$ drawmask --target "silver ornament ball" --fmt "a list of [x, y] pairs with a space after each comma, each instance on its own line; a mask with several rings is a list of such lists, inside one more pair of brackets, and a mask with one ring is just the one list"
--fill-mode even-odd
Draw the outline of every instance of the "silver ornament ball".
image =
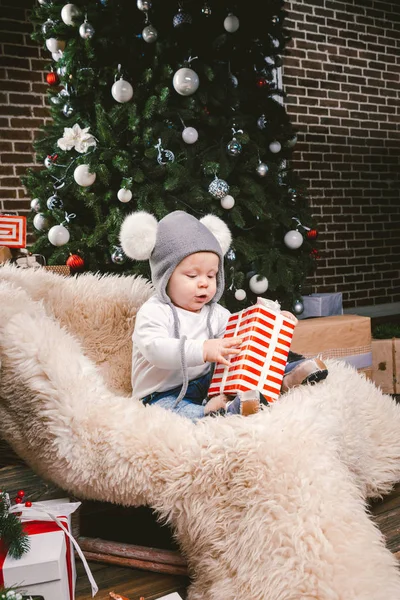
[[158, 37], [158, 33], [156, 29], [153, 25], [150, 24], [144, 28], [142, 32], [142, 36], [143, 40], [147, 43], [155, 43]]
[[273, 153], [275, 154], [280, 152], [281, 148], [281, 145], [279, 141], [274, 141], [269, 144], [269, 150]]
[[231, 156], [237, 156], [241, 153], [242, 149], [242, 145], [236, 139], [232, 139], [228, 144], [226, 148], [227, 153]]
[[33, 224], [35, 228], [39, 231], [43, 231], [43, 230], [47, 229], [49, 224], [47, 219], [44, 214], [40, 213], [39, 213], [37, 214], [36, 214], [33, 220]]
[[284, 238], [284, 242], [287, 247], [293, 250], [300, 248], [303, 243], [304, 239], [302, 234], [296, 230], [290, 230], [285, 234]]
[[142, 11], [144, 12], [148, 12], [151, 9], [152, 5], [151, 1], [149, 0], [137, 0], [137, 8]]
[[42, 28], [42, 33], [45, 35], [49, 34], [50, 32], [53, 28], [55, 24], [51, 19], [47, 19], [43, 24], [41, 30]]
[[293, 310], [294, 314], [301, 315], [304, 311], [304, 305], [302, 301], [300, 300], [296, 300], [293, 305]]
[[73, 106], [70, 103], [66, 103], [63, 107], [62, 111], [65, 117], [67, 117], [67, 118], [73, 115], [74, 114], [74, 110]]
[[62, 209], [63, 207], [63, 203], [61, 199], [61, 197], [60, 199], [56, 193], [48, 198], [46, 203], [49, 210]]
[[231, 248], [227, 251], [226, 258], [229, 261], [234, 261], [236, 259], [236, 255], [235, 251]]
[[208, 190], [210, 194], [214, 197], [218, 199], [221, 199], [225, 197], [229, 192], [229, 186], [226, 181], [216, 178], [210, 183]]
[[113, 84], [111, 91], [112, 96], [117, 102], [122, 103], [128, 102], [133, 96], [133, 89], [131, 84], [127, 81], [121, 78]]
[[53, 162], [49, 156], [47, 156], [44, 160], [44, 166], [48, 169], [49, 169], [53, 166]]
[[269, 170], [269, 169], [268, 165], [262, 162], [260, 162], [257, 167], [256, 170], [259, 176], [263, 177], [266, 176]]
[[82, 39], [91, 39], [94, 35], [95, 31], [93, 26], [87, 21], [85, 19], [84, 23], [81, 24], [79, 28], [79, 33]]
[[225, 18], [224, 23], [224, 27], [227, 32], [232, 33], [236, 32], [239, 28], [239, 20], [236, 16], [231, 13]]
[[266, 115], [262, 115], [258, 118], [257, 123], [258, 128], [262, 130], [266, 128], [267, 124], [267, 120], [265, 116]]
[[246, 298], [246, 293], [244, 289], [237, 289], [235, 292], [235, 299], [239, 301], [244, 301]]
[[184, 142], [188, 144], [192, 144], [196, 142], [198, 138], [198, 132], [195, 128], [191, 127], [185, 127], [185, 128], [182, 133], [182, 138]]
[[123, 264], [126, 262], [127, 258], [124, 253], [121, 247], [117, 246], [115, 246], [113, 251], [111, 255], [111, 259], [113, 263], [118, 265]]
[[37, 213], [39, 212], [40, 208], [40, 200], [37, 198], [35, 198], [31, 200], [30, 205], [31, 210]]

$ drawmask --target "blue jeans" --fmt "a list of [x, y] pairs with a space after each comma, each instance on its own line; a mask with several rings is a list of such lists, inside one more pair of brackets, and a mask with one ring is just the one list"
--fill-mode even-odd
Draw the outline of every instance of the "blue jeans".
[[211, 379], [211, 371], [199, 378], [193, 380], [189, 382], [187, 390], [183, 399], [175, 406], [176, 400], [181, 390], [181, 386], [162, 392], [154, 392], [141, 400], [146, 405], [152, 405], [156, 404], [161, 407], [173, 411], [194, 421], [204, 417], [204, 407], [203, 403], [207, 398], [208, 390]]
[[[176, 400], [181, 390], [181, 386], [162, 392], [154, 392], [141, 400], [146, 405], [156, 405], [177, 413], [190, 419], [194, 422], [205, 416], [204, 409], [204, 405], [207, 398], [208, 390], [211, 380], [211, 371], [200, 378], [190, 381], [184, 398], [175, 406]], [[285, 373], [290, 371], [304, 360], [304, 359], [287, 363]], [[263, 399], [260, 393], [260, 398]]]

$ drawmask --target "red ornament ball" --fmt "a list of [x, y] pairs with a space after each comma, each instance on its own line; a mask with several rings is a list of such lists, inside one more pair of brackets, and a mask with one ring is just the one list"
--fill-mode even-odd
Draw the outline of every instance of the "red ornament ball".
[[18, 491], [17, 494], [18, 497], [23, 498], [25, 495], [24, 489], [23, 491], [22, 489]]
[[22, 502], [22, 498], [17, 496], [15, 499], [15, 503], [17, 504], [21, 504]]
[[29, 508], [30, 507], [32, 506], [32, 502], [31, 501], [27, 501], [26, 503], [25, 501], [25, 506]]
[[256, 86], [261, 89], [267, 86], [268, 84], [268, 82], [266, 78], [264, 77], [259, 77], [256, 81]]
[[308, 240], [316, 240], [318, 236], [318, 231], [315, 229], [310, 229], [307, 233], [306, 235]]
[[83, 268], [84, 266], [84, 260], [79, 255], [75, 254], [71, 254], [67, 260], [66, 265], [70, 267], [71, 271], [76, 271]]
[[49, 85], [53, 86], [57, 85], [57, 84], [59, 80], [57, 75], [55, 72], [51, 72], [46, 74], [46, 80]]

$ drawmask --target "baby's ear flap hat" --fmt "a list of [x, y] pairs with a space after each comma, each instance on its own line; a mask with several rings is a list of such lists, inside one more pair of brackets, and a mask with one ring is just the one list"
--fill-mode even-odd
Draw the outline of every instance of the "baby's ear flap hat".
[[230, 247], [231, 241], [231, 234], [226, 224], [219, 218], [213, 215], [207, 215], [199, 220], [193, 216], [183, 211], [175, 211], [167, 215], [159, 221], [151, 214], [143, 211], [139, 211], [126, 216], [120, 231], [120, 240], [124, 253], [130, 258], [136, 260], [150, 260], [152, 282], [160, 299], [165, 302], [171, 303], [165, 289], [173, 272], [179, 263], [190, 254], [207, 251], [213, 252], [219, 256], [219, 268], [217, 276], [217, 290], [212, 302], [218, 302], [224, 292], [224, 278], [223, 257]]

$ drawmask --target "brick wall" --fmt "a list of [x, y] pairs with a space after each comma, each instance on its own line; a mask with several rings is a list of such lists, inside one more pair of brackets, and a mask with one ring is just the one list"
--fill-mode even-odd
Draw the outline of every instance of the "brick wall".
[[293, 164], [308, 184], [314, 212], [319, 220], [321, 257], [315, 276], [309, 280], [313, 292], [342, 291], [345, 307], [400, 301], [400, 139], [400, 0], [289, 0], [286, 4], [289, 16], [288, 24], [292, 34], [291, 53], [284, 63], [284, 81], [288, 110], [300, 133]]
[[24, 173], [27, 167], [34, 164], [32, 142], [47, 114], [45, 106], [45, 97], [48, 86], [45, 82], [43, 69], [49, 58], [43, 56], [41, 49], [30, 38], [32, 27], [29, 21], [29, 9], [33, 4], [32, 0], [0, 0], [0, 210], [5, 212], [10, 211], [17, 211], [21, 214], [30, 211], [29, 201], [19, 180], [20, 175]]
[[[293, 37], [290, 56], [285, 59], [284, 78], [288, 110], [300, 133], [293, 163], [309, 187], [314, 212], [319, 220], [319, 244], [321, 256], [315, 276], [309, 279], [311, 292], [343, 291], [345, 307], [400, 301], [400, 204], [399, 200], [400, 146], [399, 142], [400, 104], [400, 2], [392, 0], [288, 0], [286, 6], [289, 13], [288, 23]], [[30, 39], [29, 9], [33, 0], [0, 0], [0, 211], [29, 211], [29, 202], [19, 181], [20, 174], [33, 162], [32, 141], [46, 115], [45, 94], [47, 87], [42, 70], [48, 58]]]

